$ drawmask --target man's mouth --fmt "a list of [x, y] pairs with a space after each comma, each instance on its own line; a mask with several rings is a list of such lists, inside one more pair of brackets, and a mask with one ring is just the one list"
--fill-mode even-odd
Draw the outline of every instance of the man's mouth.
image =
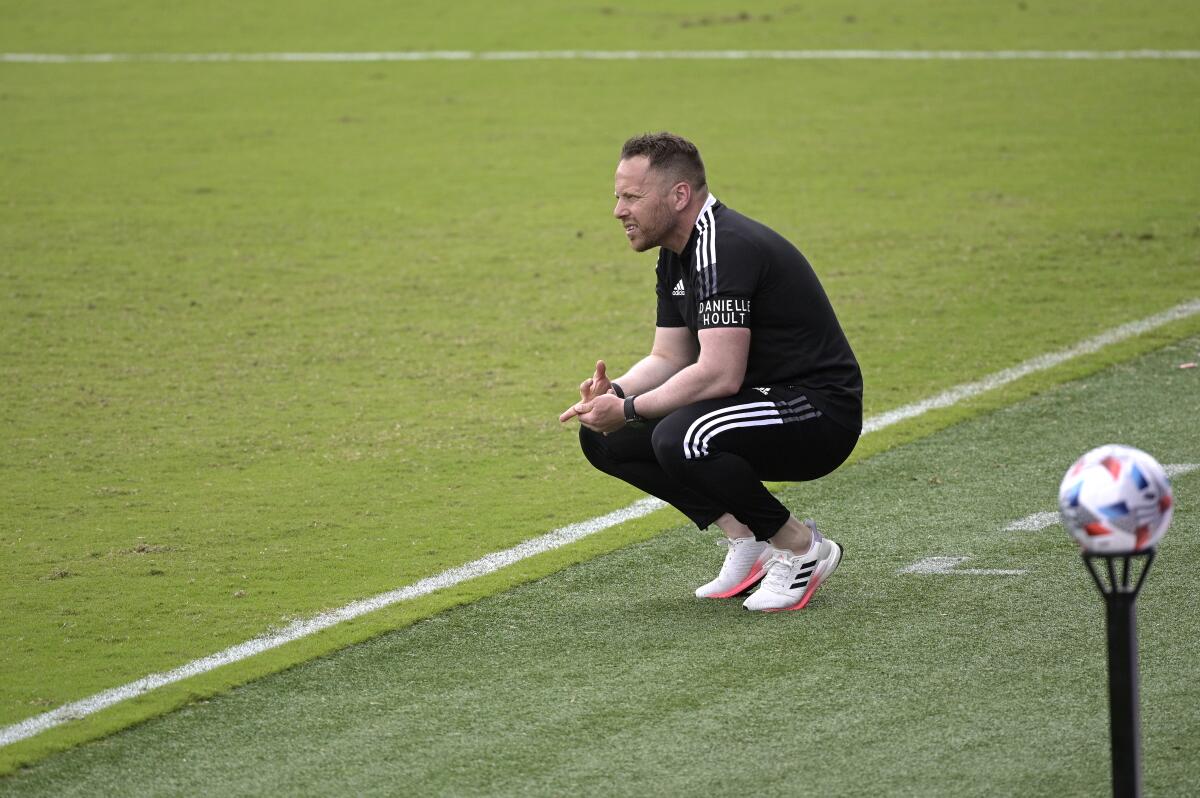
[[624, 225], [624, 229], [628, 237], [632, 235], [636, 229], [636, 225], [628, 223]]

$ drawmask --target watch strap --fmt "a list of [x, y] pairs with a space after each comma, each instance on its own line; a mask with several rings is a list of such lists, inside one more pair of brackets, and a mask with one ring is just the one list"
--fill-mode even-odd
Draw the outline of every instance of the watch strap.
[[646, 420], [636, 413], [635, 403], [636, 395], [630, 395], [625, 398], [624, 403], [624, 415], [627, 423], [640, 423]]

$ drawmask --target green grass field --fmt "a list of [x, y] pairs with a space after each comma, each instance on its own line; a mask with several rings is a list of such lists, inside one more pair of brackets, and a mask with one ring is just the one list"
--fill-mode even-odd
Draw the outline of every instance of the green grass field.
[[[719, 198], [791, 236], [815, 264], [865, 369], [867, 414], [878, 414], [1200, 296], [1200, 155], [1195, 148], [1200, 61], [856, 62], [529, 62], [318, 64], [0, 64], [0, 727], [214, 652], [301, 618], [406, 584], [546, 532], [629, 504], [638, 494], [590, 472], [557, 417], [598, 355], [621, 369], [647, 348], [652, 320], [651, 258], [630, 254], [610, 213], [612, 171], [620, 144], [631, 133], [670, 127], [698, 141]], [[512, 49], [895, 48], [1197, 48], [1200, 23], [1188, 4], [1055, 3], [762, 5], [733, 8], [714, 3], [492, 6], [362, 2], [281, 4], [1, 3], [0, 52], [35, 53]], [[487, 577], [374, 615], [0, 749], [0, 772], [246, 681], [612, 551], [634, 558], [680, 537], [667, 510]], [[863, 440], [857, 460], [870, 472], [889, 449], [1200, 331], [1196, 317]]]
[[[62, 756], [0, 785], [0, 793], [26, 796], [207, 794], [403, 795], [618, 795], [777, 794], [804, 783], [806, 792], [839, 796], [1094, 796], [1108, 792], [1104, 608], [1069, 538], [1057, 523], [1039, 531], [1003, 531], [1011, 521], [1054, 508], [1058, 482], [1075, 455], [1102, 441], [1123, 440], [1197, 469], [1174, 480], [1179, 510], [1139, 599], [1146, 795], [1188, 795], [1200, 776], [1200, 694], [1191, 665], [1200, 656], [1191, 574], [1199, 566], [1200, 438], [1192, 423], [1200, 372], [1176, 367], [1200, 356], [1200, 337], [860, 462], [819, 483], [785, 491], [789, 504], [811, 509], [847, 547], [846, 562], [802, 614], [747, 614], [736, 601], [699, 601], [690, 594], [720, 560], [714, 534], [676, 526], [650, 540], [302, 666]], [[929, 556], [970, 556], [964, 567], [1027, 571], [1020, 575], [916, 575], [897, 572]]]

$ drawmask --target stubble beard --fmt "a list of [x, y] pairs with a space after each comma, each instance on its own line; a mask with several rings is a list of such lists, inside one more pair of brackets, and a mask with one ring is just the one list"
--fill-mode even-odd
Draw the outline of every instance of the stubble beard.
[[640, 240], [630, 240], [631, 247], [637, 252], [644, 252], [662, 246], [670, 229], [671, 213], [665, 202], [660, 204], [655, 221], [662, 220], [653, 227], [647, 227], [638, 222], [637, 227]]

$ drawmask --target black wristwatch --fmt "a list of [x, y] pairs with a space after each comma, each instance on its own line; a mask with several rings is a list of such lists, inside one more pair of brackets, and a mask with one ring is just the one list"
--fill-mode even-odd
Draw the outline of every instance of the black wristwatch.
[[637, 395], [632, 395], [625, 398], [624, 403], [624, 416], [627, 425], [632, 425], [639, 426], [645, 423], [646, 419], [637, 414], [634, 404]]
[[610, 386], [613, 391], [619, 398], [624, 399], [626, 398], [625, 394], [622, 388], [615, 382], [611, 382]]

